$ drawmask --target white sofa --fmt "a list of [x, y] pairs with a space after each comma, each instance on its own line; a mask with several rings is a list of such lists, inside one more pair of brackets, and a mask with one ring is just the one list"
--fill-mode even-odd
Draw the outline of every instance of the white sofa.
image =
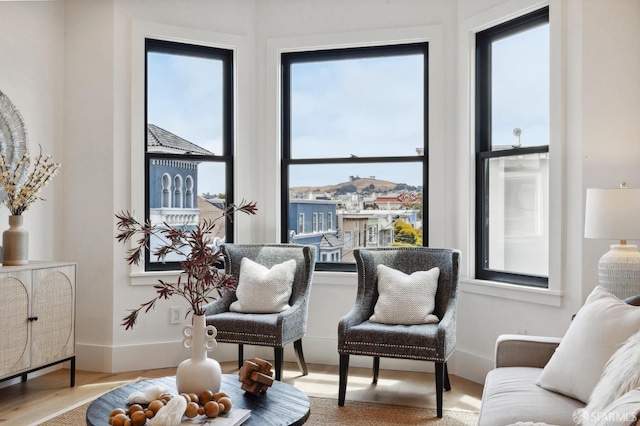
[[479, 426], [532, 425], [545, 424], [559, 426], [580, 424], [591, 426], [625, 426], [636, 425], [640, 416], [640, 310], [640, 295], [622, 301], [598, 286], [593, 291], [575, 317], [563, 338], [515, 335], [503, 335], [498, 338], [495, 348], [495, 368], [486, 376], [479, 422]]
[[479, 426], [503, 426], [521, 422], [537, 422], [560, 426], [572, 426], [576, 424], [573, 418], [574, 411], [585, 406], [583, 402], [544, 389], [535, 383], [560, 342], [562, 338], [515, 335], [501, 335], [496, 343], [495, 358], [495, 369], [489, 372], [485, 381], [479, 422]]

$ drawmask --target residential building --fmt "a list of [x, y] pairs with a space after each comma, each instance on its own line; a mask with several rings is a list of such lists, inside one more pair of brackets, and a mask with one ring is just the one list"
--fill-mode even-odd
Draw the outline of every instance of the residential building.
[[342, 262], [342, 248], [344, 244], [341, 238], [338, 237], [338, 231], [335, 226], [336, 210], [336, 202], [330, 200], [312, 199], [303, 200], [299, 199], [291, 199], [289, 202], [289, 242], [299, 244], [309, 244], [317, 247], [317, 262]]

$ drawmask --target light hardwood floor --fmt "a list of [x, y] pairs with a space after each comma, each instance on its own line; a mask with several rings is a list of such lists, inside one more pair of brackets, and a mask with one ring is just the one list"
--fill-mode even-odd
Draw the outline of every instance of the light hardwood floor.
[[[69, 370], [62, 369], [0, 389], [0, 424], [19, 426], [37, 424], [39, 419], [44, 419], [82, 402], [90, 400], [120, 385], [125, 384], [139, 377], [151, 378], [175, 375], [175, 367], [170, 368], [136, 371], [113, 374], [83, 371], [77, 371], [75, 388], [69, 387]], [[388, 370], [381, 369], [377, 385], [371, 384], [371, 369], [350, 367], [346, 403], [350, 401], [367, 401], [399, 405], [435, 408], [435, 387], [433, 374]], [[333, 398], [337, 399], [339, 375], [337, 366], [308, 364], [309, 372], [308, 376], [302, 376], [294, 363], [284, 363], [283, 381], [297, 387], [310, 396]], [[478, 412], [482, 393], [482, 385], [454, 376], [450, 376], [452, 390], [444, 394], [444, 408]], [[237, 374], [238, 370], [235, 362], [221, 363], [224, 373]]]

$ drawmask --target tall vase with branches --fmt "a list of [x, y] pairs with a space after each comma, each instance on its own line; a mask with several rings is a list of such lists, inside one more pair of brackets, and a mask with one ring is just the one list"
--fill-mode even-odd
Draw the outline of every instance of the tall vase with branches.
[[179, 296], [185, 299], [189, 306], [187, 314], [193, 313], [193, 325], [187, 325], [183, 331], [185, 347], [190, 348], [192, 356], [178, 365], [176, 376], [178, 391], [197, 394], [207, 389], [216, 392], [220, 387], [221, 373], [219, 364], [206, 356], [206, 352], [214, 347], [216, 331], [213, 326], [206, 326], [204, 316], [206, 305], [221, 296], [224, 291], [235, 289], [236, 283], [234, 278], [218, 269], [222, 256], [221, 250], [213, 246], [211, 236], [218, 220], [228, 218], [232, 220], [234, 213], [256, 214], [257, 208], [255, 203], [242, 201], [239, 205], [231, 204], [224, 209], [221, 216], [212, 220], [206, 220], [191, 229], [184, 226], [176, 227], [164, 222], [161, 226], [145, 222], [139, 222], [129, 211], [123, 211], [117, 214], [117, 240], [124, 243], [134, 241], [127, 253], [126, 260], [131, 265], [138, 265], [143, 260], [145, 251], [150, 245], [151, 238], [154, 237], [163, 242], [153, 249], [153, 255], [163, 262], [170, 253], [180, 255], [183, 259], [180, 263], [182, 270], [175, 282], [160, 280], [154, 287], [156, 294], [152, 299], [131, 310], [123, 319], [122, 325], [128, 330], [134, 328], [140, 312], [148, 312], [155, 307], [157, 302]]

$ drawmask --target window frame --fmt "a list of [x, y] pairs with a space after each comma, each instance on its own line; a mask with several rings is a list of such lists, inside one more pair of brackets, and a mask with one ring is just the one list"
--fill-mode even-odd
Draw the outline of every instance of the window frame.
[[[406, 163], [422, 163], [423, 213], [423, 223], [428, 223], [428, 210], [429, 145], [430, 122], [429, 99], [430, 88], [429, 83], [430, 66], [429, 55], [429, 41], [391, 44], [285, 52], [280, 52], [281, 86], [281, 136], [281, 212], [280, 216], [281, 224], [280, 238], [282, 242], [288, 242], [289, 200], [289, 167], [293, 165], [347, 164]], [[412, 156], [329, 158], [291, 158], [291, 99], [290, 95], [291, 81], [291, 65], [295, 63], [312, 62], [324, 60], [354, 59], [389, 56], [398, 56], [418, 53], [424, 56], [423, 107], [423, 154]], [[356, 263], [348, 262], [333, 263], [317, 261], [315, 271], [337, 271], [356, 272]], [[428, 246], [428, 227], [423, 226], [423, 246]]]
[[488, 269], [489, 258], [488, 211], [489, 205], [486, 201], [489, 195], [488, 166], [489, 160], [495, 158], [541, 153], [549, 154], [549, 145], [526, 147], [516, 147], [509, 149], [492, 151], [491, 138], [492, 123], [491, 108], [491, 45], [494, 41], [517, 34], [544, 24], [549, 24], [549, 5], [476, 33], [475, 42], [475, 171], [475, 279], [487, 280], [540, 288], [549, 288], [549, 276], [524, 274]]
[[[166, 160], [195, 159], [210, 163], [221, 163], [225, 165], [225, 201], [227, 206], [234, 202], [234, 143], [235, 139], [234, 124], [234, 86], [235, 82], [234, 69], [234, 50], [200, 44], [172, 41], [145, 35], [144, 42], [144, 103], [143, 107], [144, 125], [143, 149], [144, 155], [144, 204], [145, 222], [150, 219], [150, 165], [153, 160], [162, 159]], [[147, 148], [148, 96], [148, 55], [150, 51], [172, 54], [181, 54], [186, 56], [212, 58], [222, 61], [222, 147], [223, 151], [221, 155], [200, 155], [188, 157], [184, 154], [154, 153], [148, 153]], [[151, 262], [150, 250], [148, 246], [145, 250], [144, 271], [178, 271], [182, 269], [179, 261], [167, 262]], [[226, 218], [225, 223], [225, 241], [231, 243], [234, 239], [233, 219]], [[197, 194], [193, 194], [193, 205], [197, 206]], [[174, 203], [172, 199], [174, 194], [170, 192], [170, 206]]]

